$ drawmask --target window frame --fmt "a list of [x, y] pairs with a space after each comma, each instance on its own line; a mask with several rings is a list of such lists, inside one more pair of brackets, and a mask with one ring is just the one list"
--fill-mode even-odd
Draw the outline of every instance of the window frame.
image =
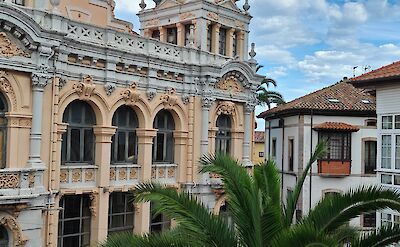
[[[154, 119], [153, 126], [154, 129], [157, 129], [157, 133], [153, 140], [153, 151], [152, 160], [153, 164], [174, 164], [175, 148], [174, 136], [173, 134], [175, 130], [175, 124], [174, 119], [171, 113], [167, 110], [163, 109], [163, 110], [159, 111]], [[158, 126], [158, 120], [160, 117], [164, 117], [164, 126]], [[162, 146], [162, 159], [158, 159], [159, 144]], [[159, 143], [159, 139], [162, 139], [162, 144]], [[168, 139], [171, 138], [170, 142], [168, 146]]]
[[[95, 159], [95, 137], [94, 133], [93, 128], [96, 124], [96, 116], [91, 106], [85, 102], [77, 100], [70, 103], [65, 110], [63, 116], [63, 122], [68, 124], [67, 131], [63, 134], [62, 138], [61, 159], [61, 165], [94, 165]], [[77, 131], [79, 135], [79, 160], [72, 160], [72, 156], [71, 152], [72, 146], [77, 146], [71, 142], [76, 142], [76, 139], [72, 137], [73, 132]], [[73, 122], [73, 110], [80, 110], [80, 123], [77, 122]], [[88, 149], [90, 151], [88, 159], [85, 158], [86, 154], [85, 153]], [[90, 146], [85, 145], [87, 141], [91, 142]], [[88, 133], [88, 136], [85, 135]]]
[[[150, 206], [151, 215], [150, 220], [150, 233], [162, 232], [171, 228], [171, 220], [164, 215], [163, 214], [153, 215], [154, 209], [153, 210], [154, 205], [151, 201]], [[160, 230], [156, 231], [155, 232], [154, 227], [156, 227], [159, 226], [162, 228]], [[160, 219], [160, 221], [155, 221], [156, 219]]]
[[[63, 239], [66, 238], [79, 236], [79, 247], [83, 246], [90, 247], [91, 229], [91, 213], [89, 207], [91, 204], [89, 195], [85, 194], [82, 195], [67, 195], [63, 196], [60, 200], [60, 206], [62, 209], [59, 213], [58, 225], [62, 229], [58, 228], [59, 232], [57, 239], [58, 245], [60, 247], [69, 247], [67, 246], [63, 246]], [[65, 207], [65, 202], [66, 198], [71, 198], [74, 197], [80, 197], [79, 216], [77, 217], [65, 218], [65, 214], [66, 210], [70, 210]], [[70, 222], [79, 220], [79, 230], [76, 231], [76, 233], [63, 234], [65, 225], [66, 222]], [[89, 224], [89, 232], [83, 232], [84, 226], [83, 220], [88, 220]], [[82, 241], [84, 236], [87, 236], [89, 242], [86, 246]], [[88, 210], [86, 217], [84, 214], [84, 209]]]
[[[177, 36], [178, 32], [177, 27], [170, 27], [166, 28], [166, 42], [172, 44], [177, 45], [177, 40], [178, 42], [177, 38], [178, 38]], [[169, 39], [172, 38], [172, 40]]]
[[[378, 148], [377, 141], [375, 140], [366, 140], [363, 142], [364, 148], [364, 155], [363, 159], [364, 165], [364, 174], [376, 174], [377, 164], [377, 156]], [[374, 148], [370, 146], [374, 144], [376, 149], [372, 150]], [[375, 156], [375, 159], [373, 159], [373, 156]], [[375, 153], [375, 154], [372, 153], [376, 152]]]
[[[136, 130], [139, 126], [139, 122], [135, 111], [131, 107], [127, 106], [120, 106], [114, 114], [112, 122], [113, 126], [117, 127], [116, 131], [112, 138], [111, 153], [111, 164], [115, 165], [122, 164], [137, 164], [138, 148], [138, 141], [137, 137]], [[120, 134], [124, 134], [124, 151], [123, 149], [124, 156], [123, 160], [118, 158], [120, 149], [119, 144], [119, 138]], [[129, 161], [129, 148], [133, 145], [133, 159]], [[120, 122], [121, 117], [126, 117], [125, 121], [126, 125], [124, 125]], [[134, 136], [132, 140], [130, 139], [131, 135]], [[133, 123], [129, 122], [133, 119]]]
[[294, 139], [293, 137], [289, 137], [288, 140], [288, 171], [293, 172], [294, 170]]
[[[322, 141], [327, 141], [327, 150], [326, 155], [322, 158], [318, 159], [320, 160], [327, 161], [332, 161], [351, 162], [352, 140], [352, 133], [350, 132], [325, 131], [319, 131], [318, 134], [318, 138], [319, 142]], [[333, 136], [340, 137], [340, 145], [335, 147], [340, 149], [340, 158], [332, 157], [333, 156], [331, 152], [332, 146], [333, 143], [330, 142], [332, 137], [335, 137]], [[323, 137], [327, 137], [326, 139]]]
[[[376, 212], [372, 212], [370, 213], [366, 213], [362, 214], [362, 227], [367, 228], [375, 228], [376, 226]], [[369, 220], [366, 220], [367, 219]]]
[[219, 47], [218, 54], [223, 55], [221, 56], [226, 56], [227, 54], [227, 31], [228, 31], [225, 27], [221, 27], [219, 31]]
[[[231, 154], [232, 150], [232, 120], [230, 116], [228, 115], [222, 114], [218, 116], [216, 124], [217, 130], [218, 128], [215, 138], [215, 153]], [[222, 124], [221, 123], [224, 125], [222, 126], [218, 126]], [[223, 120], [226, 123], [222, 123]], [[223, 119], [220, 118], [225, 118]]]
[[[126, 192], [112, 192], [109, 196], [109, 201], [108, 222], [108, 232], [109, 236], [111, 234], [124, 232], [129, 231], [133, 231], [134, 227], [134, 223], [135, 211], [134, 205], [131, 201], [130, 198], [130, 194]], [[114, 203], [113, 196], [117, 196], [122, 194], [124, 202], [124, 207], [123, 212], [116, 212], [118, 213], [113, 212]], [[122, 226], [114, 227], [112, 227], [113, 221], [113, 217], [115, 217], [116, 216], [123, 216], [123, 221]], [[128, 225], [128, 217], [132, 217], [132, 225]]]
[[277, 152], [277, 139], [275, 136], [273, 139], [272, 137], [271, 152], [271, 156], [272, 158], [276, 158]]

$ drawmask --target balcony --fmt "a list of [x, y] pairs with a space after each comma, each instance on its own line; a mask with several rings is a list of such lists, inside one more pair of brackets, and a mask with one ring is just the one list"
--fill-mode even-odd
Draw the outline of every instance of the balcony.
[[10, 204], [18, 202], [19, 203], [24, 202], [24, 198], [26, 200], [37, 197], [44, 192], [44, 188], [42, 183], [42, 179], [44, 170], [37, 169], [31, 168], [25, 168], [21, 169], [4, 169], [0, 170], [0, 204]]
[[351, 173], [351, 161], [328, 160], [318, 160], [318, 173], [320, 176], [339, 177], [349, 176]]
[[111, 165], [110, 168], [110, 186], [118, 187], [121, 186], [129, 186], [136, 185], [139, 183], [141, 168], [139, 165], [135, 164], [120, 164], [116, 165]]
[[62, 166], [60, 172], [60, 188], [67, 188], [94, 187], [96, 186], [96, 182], [97, 166], [91, 165], [72, 165], [68, 166]]
[[173, 184], [177, 183], [177, 165], [175, 164], [153, 164], [152, 167], [151, 175], [151, 179], [155, 182], [156, 182], [163, 184]]

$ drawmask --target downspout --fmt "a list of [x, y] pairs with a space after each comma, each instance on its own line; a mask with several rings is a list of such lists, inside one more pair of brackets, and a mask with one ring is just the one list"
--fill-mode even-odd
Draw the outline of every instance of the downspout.
[[280, 119], [280, 123], [282, 126], [282, 140], [281, 161], [281, 198], [283, 198], [283, 194], [284, 182], [284, 152], [285, 134], [285, 126], [284, 119], [282, 118]]
[[[311, 113], [310, 130], [310, 158], [312, 157], [313, 151], [313, 111], [311, 108]], [[309, 191], [309, 211], [311, 211], [312, 203], [312, 169], [312, 164], [310, 167], [310, 174]]]

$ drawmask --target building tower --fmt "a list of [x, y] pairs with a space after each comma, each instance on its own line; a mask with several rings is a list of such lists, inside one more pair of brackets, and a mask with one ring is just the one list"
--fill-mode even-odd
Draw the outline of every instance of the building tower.
[[190, 46], [204, 51], [229, 57], [236, 57], [242, 60], [247, 60], [248, 47], [249, 25], [251, 17], [247, 11], [250, 7], [247, 2], [243, 7], [244, 10], [239, 9], [235, 0], [153, 0], [156, 4], [155, 8], [145, 9], [146, 5], [143, 0], [140, 5], [142, 9], [138, 14], [141, 26], [140, 30], [142, 35], [148, 38], [152, 38], [179, 46]]

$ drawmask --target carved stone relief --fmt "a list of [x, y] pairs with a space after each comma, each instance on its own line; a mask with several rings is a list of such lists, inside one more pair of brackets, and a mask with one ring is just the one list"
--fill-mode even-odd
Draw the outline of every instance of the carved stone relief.
[[4, 93], [10, 96], [14, 110], [15, 109], [17, 108], [17, 102], [16, 95], [10, 83], [6, 77], [7, 75], [8, 77], [8, 73], [2, 70], [0, 70], [0, 90]]
[[29, 57], [32, 56], [28, 53], [24, 51], [11, 41], [7, 36], [5, 32], [0, 32], [0, 56], [2, 56], [8, 58], [15, 56]]
[[178, 98], [176, 94], [176, 90], [174, 88], [170, 88], [172, 89], [167, 90], [167, 92], [163, 94], [160, 98], [161, 102], [163, 103], [165, 108], [167, 109], [171, 108], [178, 103]]
[[220, 102], [217, 109], [217, 115], [225, 114], [226, 115], [235, 115], [235, 103], [228, 101], [222, 101], [224, 102]]
[[0, 189], [14, 189], [19, 187], [20, 181], [19, 174], [15, 173], [16, 174], [9, 173], [11, 174], [0, 174]]
[[12, 234], [13, 244], [14, 247], [21, 247], [25, 246], [27, 240], [23, 238], [21, 229], [17, 222], [14, 218], [10, 216], [7, 216], [0, 219], [0, 225], [2, 225], [9, 229], [9, 230]]
[[140, 94], [137, 90], [137, 84], [134, 82], [128, 86], [128, 88], [121, 93], [122, 98], [125, 100], [127, 105], [133, 105], [140, 100]]
[[82, 100], [87, 100], [94, 94], [95, 86], [93, 80], [93, 78], [89, 75], [88, 75], [84, 77], [82, 82], [77, 82], [79, 83], [74, 84], [73, 88], [78, 95], [79, 95]]
[[232, 95], [243, 91], [242, 87], [235, 76], [229, 76], [225, 78], [224, 78], [219, 82], [217, 83], [215, 87], [222, 90], [227, 91]]

